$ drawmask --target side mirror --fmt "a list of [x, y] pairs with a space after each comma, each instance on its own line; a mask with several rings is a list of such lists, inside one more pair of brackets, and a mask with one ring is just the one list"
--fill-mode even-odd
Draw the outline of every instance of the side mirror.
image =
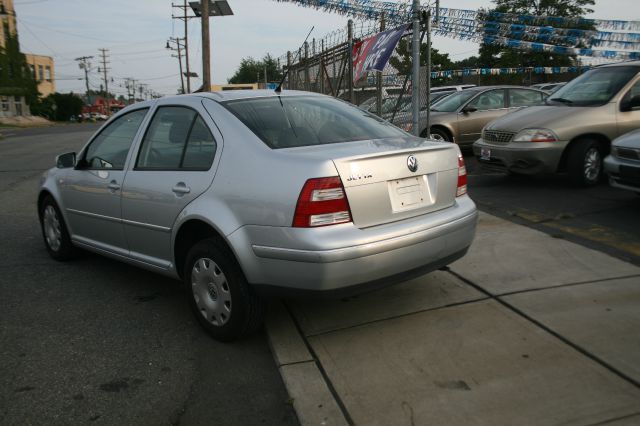
[[75, 166], [76, 162], [76, 153], [74, 152], [68, 152], [70, 153], [65, 153], [57, 156], [56, 159], [56, 167], [61, 169], [64, 168], [70, 168]]
[[633, 110], [636, 108], [640, 107], [640, 95], [635, 95], [637, 96], [629, 97], [625, 96], [621, 102], [620, 106], [620, 110], [624, 112]]
[[472, 106], [467, 106], [463, 108], [461, 112], [465, 114], [466, 114], [478, 111], [478, 110], [476, 107]]

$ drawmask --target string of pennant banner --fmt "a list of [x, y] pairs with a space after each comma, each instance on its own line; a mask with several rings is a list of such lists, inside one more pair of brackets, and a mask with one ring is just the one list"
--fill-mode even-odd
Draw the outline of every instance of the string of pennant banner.
[[450, 70], [432, 71], [431, 74], [432, 79], [445, 77], [447, 78], [454, 77], [480, 76], [497, 75], [502, 75], [525, 74], [529, 73], [538, 74], [554, 74], [581, 73], [591, 68], [589, 67], [579, 67], [574, 66], [570, 67], [525, 67], [503, 68], [483, 68]]
[[[640, 59], [640, 31], [640, 21], [609, 20], [526, 15], [480, 10], [470, 10], [447, 8], [440, 8], [436, 18], [436, 10], [426, 5], [423, 10], [430, 9], [435, 26], [435, 35], [516, 49], [565, 55], [575, 55], [613, 60]], [[405, 24], [411, 20], [411, 5], [407, 3], [397, 3], [374, 0], [275, 0], [313, 8], [364, 20], [379, 20], [383, 15], [388, 26]]]

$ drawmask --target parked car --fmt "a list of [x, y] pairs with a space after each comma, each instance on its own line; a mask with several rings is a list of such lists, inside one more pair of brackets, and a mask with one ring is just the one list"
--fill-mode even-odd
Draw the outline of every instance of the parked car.
[[576, 78], [547, 98], [544, 105], [531, 107], [508, 115], [486, 126], [480, 139], [473, 144], [474, 153], [486, 167], [515, 173], [528, 174], [567, 172], [574, 183], [587, 186], [596, 184], [602, 178], [602, 160], [609, 152], [612, 140], [618, 136], [640, 127], [640, 61], [636, 61], [597, 67]]
[[57, 157], [57, 166], [44, 173], [37, 203], [45, 245], [53, 259], [68, 260], [77, 246], [184, 281], [192, 310], [201, 325], [218, 340], [230, 340], [259, 327], [263, 304], [260, 295], [267, 291], [343, 295], [390, 284], [445, 266], [465, 254], [474, 237], [477, 215], [475, 204], [466, 194], [466, 170], [458, 146], [412, 137], [391, 124], [342, 101], [322, 95], [291, 91], [278, 95], [274, 91], [260, 90], [192, 94], [137, 103], [124, 109], [104, 124], [79, 153], [66, 153]]
[[565, 85], [566, 85], [566, 82], [560, 82], [556, 83], [543, 83], [531, 85], [530, 87], [545, 91], [546, 92], [550, 94], [551, 94], [558, 90]]
[[634, 191], [640, 195], [640, 128], [615, 139], [612, 143], [610, 155], [604, 159], [605, 172], [609, 175], [609, 181], [611, 186]]
[[464, 85], [456, 85], [444, 86], [434, 87], [430, 88], [430, 93], [448, 92], [459, 91], [475, 87], [477, 86], [473, 84], [466, 84]]
[[[425, 138], [428, 132], [435, 139], [457, 143], [461, 146], [470, 146], [480, 135], [482, 128], [491, 121], [510, 112], [522, 107], [540, 104], [546, 95], [540, 90], [517, 86], [485, 86], [471, 88], [451, 94], [431, 106], [430, 123], [430, 133], [426, 128], [426, 111], [420, 113], [420, 119], [421, 128], [420, 133]], [[411, 117], [407, 117], [403, 122], [399, 122], [397, 125], [407, 131], [411, 131], [412, 127]]]

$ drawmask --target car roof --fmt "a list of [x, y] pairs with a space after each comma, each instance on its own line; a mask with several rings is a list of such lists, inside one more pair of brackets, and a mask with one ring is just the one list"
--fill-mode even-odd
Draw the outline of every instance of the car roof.
[[594, 67], [594, 68], [609, 67], [631, 66], [640, 67], [640, 61], [638, 60], [630, 60], [632, 61], [616, 62], [618, 63], [609, 64], [605, 64]]
[[492, 86], [478, 86], [469, 88], [464, 90], [464, 92], [480, 92], [488, 90], [497, 89], [503, 89], [514, 88], [521, 89], [540, 90], [532, 87], [521, 86], [517, 85], [494, 85]]
[[283, 89], [280, 93], [275, 92], [275, 90], [260, 89], [256, 90], [233, 90], [223, 91], [207, 92], [197, 93], [201, 96], [220, 102], [243, 99], [281, 96], [314, 96], [321, 97], [326, 95], [306, 91], [288, 90]]

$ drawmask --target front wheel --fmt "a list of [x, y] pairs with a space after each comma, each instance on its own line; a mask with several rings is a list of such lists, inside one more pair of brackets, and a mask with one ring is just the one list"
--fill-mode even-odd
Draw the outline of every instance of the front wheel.
[[242, 271], [231, 253], [218, 241], [214, 239], [206, 239], [195, 244], [189, 252], [186, 260], [184, 278], [189, 303], [194, 314], [199, 322], [208, 333], [218, 341], [231, 341], [255, 331], [261, 326], [264, 309], [263, 301], [257, 296], [247, 282]]
[[46, 195], [40, 206], [40, 220], [41, 228], [46, 248], [51, 257], [59, 261], [65, 261], [73, 258], [75, 254], [75, 249], [71, 241], [65, 222], [55, 201], [50, 195]]
[[574, 184], [582, 186], [594, 186], [599, 182], [603, 174], [603, 160], [602, 149], [599, 143], [593, 140], [586, 139], [577, 142], [570, 150], [568, 160], [568, 170], [570, 178]]

